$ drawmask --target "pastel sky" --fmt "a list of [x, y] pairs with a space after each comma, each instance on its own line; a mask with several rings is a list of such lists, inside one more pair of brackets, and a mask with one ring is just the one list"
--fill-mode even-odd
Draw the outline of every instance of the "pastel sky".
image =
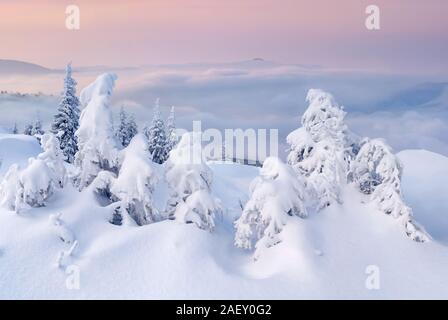
[[[145, 0], [77, 0], [0, 0], [0, 59], [14, 59], [37, 63], [49, 67], [60, 68], [70, 59], [77, 65], [90, 65], [133, 66], [147, 64], [230, 61], [244, 60], [258, 57], [284, 63], [317, 64], [335, 68], [363, 68], [386, 71], [438, 73], [448, 71], [446, 60], [448, 48], [448, 1], [444, 0], [286, 0]], [[65, 9], [68, 4], [79, 5], [81, 13], [81, 30], [71, 32], [65, 28]], [[381, 31], [368, 31], [364, 25], [366, 16], [365, 9], [368, 4], [377, 4], [381, 10]]]

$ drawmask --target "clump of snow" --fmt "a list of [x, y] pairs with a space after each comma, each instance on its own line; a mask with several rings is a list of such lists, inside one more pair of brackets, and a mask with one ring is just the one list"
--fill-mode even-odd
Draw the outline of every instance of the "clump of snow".
[[185, 133], [176, 147], [170, 152], [168, 161], [166, 163], [166, 179], [171, 191], [170, 199], [168, 203], [167, 211], [171, 219], [185, 223], [195, 223], [199, 228], [211, 231], [215, 227], [214, 219], [216, 214], [222, 211], [220, 201], [212, 195], [212, 185], [213, 175], [211, 170], [205, 161], [202, 152], [200, 133], [196, 132]]
[[236, 230], [235, 241], [236, 246], [250, 250], [256, 241], [254, 257], [258, 258], [265, 249], [273, 246], [281, 242], [281, 238], [280, 233], [291, 217], [298, 217], [305, 218], [307, 214], [305, 202], [305, 189], [304, 182], [296, 176], [293, 170], [279, 159], [274, 157], [270, 157], [265, 160], [263, 166], [260, 170], [260, 175], [251, 183], [249, 200], [244, 207], [241, 217], [235, 223]]

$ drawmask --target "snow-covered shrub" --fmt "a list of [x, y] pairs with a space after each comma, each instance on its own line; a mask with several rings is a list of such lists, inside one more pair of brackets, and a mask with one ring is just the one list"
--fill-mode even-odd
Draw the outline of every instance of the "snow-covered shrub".
[[292, 217], [306, 218], [307, 214], [305, 202], [305, 187], [303, 182], [289, 166], [283, 163], [280, 159], [273, 157], [269, 157], [264, 161], [263, 166], [260, 170], [260, 175], [253, 180], [250, 187], [250, 196], [249, 201], [245, 204], [242, 215], [235, 223], [236, 230], [235, 241], [236, 246], [250, 250], [255, 242], [255, 252], [254, 257], [257, 258], [265, 248], [272, 247], [281, 241], [280, 234], [283, 228]]
[[52, 133], [47, 133], [41, 136], [41, 140], [43, 152], [35, 158], [30, 158], [26, 167], [22, 171], [17, 164], [11, 166], [5, 175], [0, 187], [0, 204], [18, 212], [23, 208], [27, 206], [36, 207], [40, 207], [45, 205], [47, 199], [53, 194], [55, 189], [63, 187], [66, 179], [66, 174], [63, 157], [59, 145], [58, 139]]
[[[17, 193], [17, 197], [19, 198], [21, 203], [26, 204], [32, 207], [38, 207], [45, 206], [46, 201], [53, 193], [55, 189], [59, 184], [53, 171], [48, 166], [45, 161], [40, 159], [30, 158], [29, 161], [28, 166], [19, 173], [19, 185]], [[19, 208], [15, 207], [16, 212], [21, 209]]]
[[117, 178], [113, 180], [110, 191], [115, 197], [121, 201], [121, 205], [134, 220], [138, 225], [142, 225], [155, 222], [161, 219], [153, 204], [152, 194], [158, 181], [158, 177], [149, 156], [146, 140], [142, 134], [137, 134], [131, 141], [128, 147], [123, 150], [123, 161]]
[[66, 68], [66, 75], [64, 79], [64, 87], [58, 109], [53, 121], [51, 130], [59, 139], [61, 148], [67, 162], [73, 163], [75, 155], [78, 149], [75, 133], [79, 125], [79, 118], [80, 114], [79, 107], [79, 101], [76, 95], [76, 82], [72, 77], [72, 71], [71, 64], [68, 64]]
[[354, 181], [362, 192], [371, 196], [371, 201], [375, 202], [380, 210], [389, 215], [402, 221], [406, 234], [415, 241], [422, 242], [429, 240], [428, 236], [422, 228], [413, 220], [411, 208], [406, 205], [402, 197], [401, 186], [402, 167], [398, 160], [392, 152], [390, 147], [381, 139], [365, 139], [361, 148], [355, 160], [352, 164], [351, 169]]
[[82, 91], [80, 96], [81, 104], [85, 107], [82, 111], [80, 118], [80, 123], [76, 135], [78, 142], [78, 151], [75, 156], [75, 163], [79, 170], [78, 185], [81, 190], [90, 184], [100, 171], [105, 170], [115, 172], [118, 170], [118, 152], [113, 127], [112, 115], [109, 107], [110, 99], [117, 76], [113, 74], [106, 73], [100, 76], [91, 84]]
[[165, 128], [165, 125], [161, 117], [159, 105], [159, 100], [157, 99], [154, 109], [154, 113], [152, 121], [150, 126], [144, 129], [144, 133], [147, 138], [148, 142], [148, 148], [152, 161], [156, 163], [161, 164], [165, 162], [168, 156], [167, 149], [167, 140]]
[[206, 163], [202, 155], [202, 148], [201, 144], [200, 133], [196, 132], [194, 133], [185, 133], [182, 137], [176, 148], [171, 151], [166, 166], [166, 179], [171, 191], [170, 198], [168, 202], [167, 211], [170, 218], [186, 223], [195, 223], [199, 228], [211, 231], [214, 227], [214, 216], [222, 211], [220, 201], [213, 196], [211, 188], [213, 176], [211, 170]]
[[349, 140], [347, 137], [348, 130], [344, 122], [345, 113], [330, 94], [317, 89], [310, 89], [307, 95], [307, 100], [310, 105], [302, 117], [302, 127], [294, 131], [288, 135], [287, 141], [290, 146], [290, 152], [287, 158], [288, 163], [295, 169], [297, 173], [307, 177], [307, 183], [318, 202], [316, 205], [319, 210], [335, 202], [341, 202], [340, 191], [341, 187], [347, 180], [347, 170], [349, 162], [350, 153], [353, 152], [348, 146]]

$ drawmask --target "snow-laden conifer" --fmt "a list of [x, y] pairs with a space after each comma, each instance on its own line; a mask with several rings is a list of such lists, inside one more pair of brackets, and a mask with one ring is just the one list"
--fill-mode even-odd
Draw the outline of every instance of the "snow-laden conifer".
[[216, 214], [221, 213], [222, 209], [219, 200], [212, 195], [212, 172], [203, 158], [200, 134], [199, 132], [190, 132], [183, 135], [180, 141], [177, 145], [170, 153], [166, 166], [166, 179], [170, 189], [170, 198], [167, 208], [167, 212], [170, 218], [185, 223], [195, 223], [199, 228], [212, 231], [215, 225], [214, 220]]
[[401, 187], [402, 166], [387, 144], [382, 139], [365, 139], [359, 152], [355, 160], [352, 164], [351, 169], [354, 180], [361, 192], [370, 195], [370, 199], [375, 203], [381, 211], [401, 221], [406, 234], [412, 239], [418, 242], [424, 242], [429, 240], [429, 237], [423, 229], [413, 220], [411, 208], [406, 205], [403, 199]]
[[52, 124], [51, 130], [59, 139], [61, 148], [67, 162], [73, 163], [75, 155], [78, 149], [75, 133], [79, 126], [79, 118], [80, 114], [79, 105], [79, 100], [76, 95], [76, 86], [77, 82], [73, 79], [71, 64], [69, 63], [66, 67], [66, 74], [64, 80], [64, 86], [57, 111]]
[[146, 135], [148, 142], [148, 149], [150, 153], [152, 161], [156, 163], [161, 164], [165, 162], [168, 156], [167, 149], [167, 140], [165, 128], [165, 125], [161, 117], [159, 105], [159, 99], [157, 99], [154, 108], [153, 118], [150, 126], [145, 128], [143, 133]]
[[235, 245], [242, 248], [250, 249], [255, 245], [256, 250], [254, 256], [256, 259], [267, 248], [274, 246], [281, 241], [280, 233], [289, 220], [297, 217], [304, 218], [307, 216], [307, 212], [305, 202], [305, 188], [303, 180], [295, 174], [292, 168], [285, 164], [279, 159], [274, 157], [270, 157], [264, 160], [263, 166], [260, 170], [260, 175], [253, 180], [250, 186], [250, 195], [249, 199], [245, 205], [241, 216], [235, 223], [236, 230], [235, 241]]
[[118, 171], [118, 151], [113, 126], [112, 115], [110, 109], [110, 98], [117, 78], [115, 74], [106, 73], [98, 77], [98, 78], [81, 92], [80, 99], [81, 103], [84, 108], [81, 113], [79, 127], [76, 133], [78, 144], [78, 150], [75, 156], [75, 163], [79, 170], [79, 175], [77, 179], [79, 188], [82, 189], [90, 184], [100, 171], [105, 170], [116, 172]]
[[290, 152], [287, 158], [289, 164], [295, 169], [297, 173], [305, 176], [309, 190], [313, 195], [318, 209], [321, 209], [335, 202], [341, 202], [341, 187], [347, 182], [347, 171], [349, 162], [347, 148], [347, 128], [344, 122], [345, 113], [335, 100], [332, 95], [321, 90], [315, 89], [310, 89], [307, 95], [308, 108], [302, 117], [302, 127], [294, 131], [288, 135], [287, 141], [290, 146]]

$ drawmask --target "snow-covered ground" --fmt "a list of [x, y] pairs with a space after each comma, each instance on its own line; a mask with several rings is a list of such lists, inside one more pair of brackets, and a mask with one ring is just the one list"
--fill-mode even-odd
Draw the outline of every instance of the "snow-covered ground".
[[[415, 217], [433, 237], [433, 241], [422, 243], [411, 241], [394, 220], [379, 211], [350, 185], [343, 190], [344, 205], [333, 205], [305, 219], [296, 219], [285, 227], [280, 235], [282, 242], [269, 250], [255, 263], [251, 253], [237, 248], [233, 245], [234, 233], [233, 222], [241, 213], [240, 202], [247, 200], [249, 183], [259, 173], [256, 167], [233, 164], [211, 163], [214, 176], [214, 192], [223, 202], [226, 212], [215, 220], [216, 228], [213, 233], [201, 230], [192, 224], [183, 224], [168, 220], [143, 226], [122, 225], [118, 226], [108, 223], [112, 215], [111, 208], [100, 205], [89, 187], [79, 192], [69, 184], [53, 196], [46, 207], [32, 209], [19, 214], [0, 208], [0, 299], [53, 298], [59, 299], [84, 298], [250, 298], [254, 299], [271, 298], [448, 298], [448, 202], [444, 185], [448, 178], [448, 158], [423, 150], [405, 150], [398, 155], [404, 165], [403, 188], [405, 199], [413, 209]], [[26, 164], [28, 157], [37, 155], [41, 150], [35, 138], [18, 135], [0, 134], [1, 177], [12, 163]], [[60, 268], [57, 264], [60, 252], [70, 250], [70, 245], [61, 241], [58, 232], [48, 217], [61, 212], [61, 218], [76, 237], [78, 244], [71, 256], [64, 260]], [[156, 205], [160, 207], [167, 202], [163, 184], [154, 195]], [[366, 285], [373, 270], [379, 278], [379, 290], [369, 290]], [[79, 270], [79, 290], [67, 284]]]

